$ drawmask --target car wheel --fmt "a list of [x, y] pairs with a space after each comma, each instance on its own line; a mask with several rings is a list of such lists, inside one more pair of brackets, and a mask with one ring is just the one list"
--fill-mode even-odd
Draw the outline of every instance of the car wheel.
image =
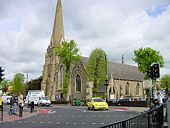
[[95, 111], [95, 107], [93, 105], [92, 110]]

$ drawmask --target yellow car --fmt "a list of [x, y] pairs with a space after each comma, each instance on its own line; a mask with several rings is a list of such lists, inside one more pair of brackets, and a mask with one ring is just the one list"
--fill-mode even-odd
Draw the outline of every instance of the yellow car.
[[97, 110], [101, 109], [108, 110], [108, 108], [109, 108], [107, 103], [101, 98], [97, 97], [93, 97], [87, 104], [88, 108], [88, 110], [92, 109], [93, 110]]

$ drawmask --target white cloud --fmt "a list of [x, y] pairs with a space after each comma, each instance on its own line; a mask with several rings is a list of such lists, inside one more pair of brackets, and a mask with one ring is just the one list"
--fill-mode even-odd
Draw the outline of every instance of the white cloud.
[[[112, 0], [85, 0], [62, 0], [63, 8], [65, 39], [69, 40], [73, 39], [77, 42], [80, 49], [80, 53], [85, 56], [89, 55], [92, 49], [99, 47], [104, 49], [108, 55], [110, 60], [117, 62], [121, 62], [121, 55], [123, 52], [125, 59], [125, 63], [136, 65], [132, 60], [133, 56], [133, 51], [141, 47], [151, 47], [159, 51], [165, 60], [165, 68], [161, 69], [162, 74], [169, 73], [170, 63], [169, 59], [170, 53], [169, 54], [170, 44], [170, 23], [170, 8], [168, 5], [165, 11], [155, 17], [149, 16], [146, 10], [151, 10], [162, 4], [166, 4], [169, 0], [161, 0], [148, 1], [134, 0], [130, 1], [118, 0], [120, 1]], [[19, 72], [28, 73], [29, 75], [29, 79], [38, 77], [41, 75], [43, 68], [45, 51], [50, 42], [50, 40], [54, 18], [56, 4], [56, 0], [52, 0], [48, 1], [44, 0], [14, 0], [7, 0], [0, 3], [0, 45], [4, 47], [0, 51], [0, 64], [5, 70], [5, 77], [11, 79], [15, 73]]]

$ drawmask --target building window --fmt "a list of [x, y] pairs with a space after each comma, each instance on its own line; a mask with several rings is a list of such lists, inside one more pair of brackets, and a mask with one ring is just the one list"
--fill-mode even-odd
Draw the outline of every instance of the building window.
[[137, 83], [136, 88], [136, 95], [139, 95], [140, 87], [139, 83]]
[[62, 66], [60, 67], [59, 78], [59, 85], [61, 89], [63, 86], [64, 73], [64, 67]]
[[129, 88], [129, 83], [127, 81], [125, 88], [125, 95], [129, 95], [130, 87]]
[[76, 91], [82, 92], [81, 91], [81, 80], [80, 75], [77, 75], [76, 78]]

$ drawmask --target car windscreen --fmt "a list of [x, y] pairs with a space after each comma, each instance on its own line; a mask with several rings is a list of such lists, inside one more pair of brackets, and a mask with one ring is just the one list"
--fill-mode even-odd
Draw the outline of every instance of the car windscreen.
[[93, 99], [95, 103], [96, 102], [104, 102], [104, 100], [102, 99]]
[[42, 97], [42, 100], [48, 100], [48, 98], [46, 97]]

